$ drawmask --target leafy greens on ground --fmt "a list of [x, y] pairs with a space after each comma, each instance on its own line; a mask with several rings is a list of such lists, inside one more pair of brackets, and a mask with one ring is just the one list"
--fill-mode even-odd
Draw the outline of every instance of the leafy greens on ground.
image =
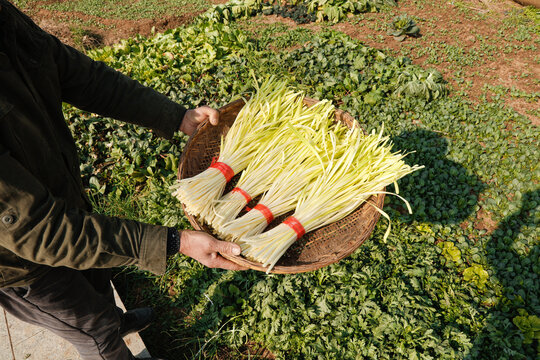
[[[259, 76], [274, 75], [285, 77], [312, 97], [332, 100], [338, 107], [353, 114], [367, 131], [384, 125], [397, 150], [409, 152], [411, 164], [422, 164], [426, 168], [400, 181], [400, 194], [409, 199], [414, 212], [410, 216], [398, 201], [389, 198], [384, 208], [393, 218], [393, 232], [385, 244], [382, 239], [387, 225], [380, 221], [371, 238], [352, 255], [338, 263], [311, 273], [292, 275], [269, 275], [253, 272], [225, 272], [209, 269], [179, 254], [171, 261], [164, 277], [126, 268], [119, 275], [118, 290], [124, 294], [128, 306], [151, 305], [157, 308], [159, 326], [151, 327], [145, 334], [151, 353], [170, 358], [214, 358], [219, 351], [240, 359], [246, 348], [260, 343], [281, 359], [534, 359], [538, 350], [538, 334], [540, 254], [539, 205], [540, 153], [537, 143], [540, 133], [524, 117], [496, 103], [473, 104], [458, 96], [449, 96], [441, 76], [413, 65], [407, 58], [393, 58], [337, 32], [323, 31], [293, 51], [270, 51], [272, 38], [258, 39], [235, 26], [219, 24], [204, 18], [194, 25], [165, 32], [148, 39], [140, 37], [126, 40], [117, 46], [91, 51], [89, 55], [168, 95], [173, 100], [190, 107], [206, 104], [220, 107], [253, 89], [249, 69], [256, 69]], [[98, 212], [183, 228], [190, 227], [168, 189], [175, 179], [179, 157], [186, 140], [180, 133], [171, 141], [161, 140], [148, 131], [66, 107], [65, 111], [80, 152], [82, 173]]]

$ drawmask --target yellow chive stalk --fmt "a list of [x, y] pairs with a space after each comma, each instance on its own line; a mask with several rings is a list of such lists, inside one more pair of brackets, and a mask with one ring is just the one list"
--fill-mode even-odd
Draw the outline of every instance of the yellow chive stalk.
[[[246, 102], [227, 134], [221, 141], [220, 154], [216, 162], [222, 162], [231, 168], [235, 175], [247, 167], [262, 146], [272, 138], [282, 123], [281, 116], [287, 105], [286, 96], [292, 96], [287, 87], [287, 82], [279, 81], [272, 77], [261, 84], [251, 99]], [[222, 172], [214, 167], [210, 167], [201, 173], [193, 177], [180, 180], [172, 187], [173, 195], [183, 203], [188, 213], [198, 216], [205, 221], [213, 215], [213, 201], [221, 196], [227, 182]]]
[[[293, 217], [302, 225], [306, 233], [344, 218], [356, 209], [372, 195], [383, 193], [382, 189], [405, 175], [422, 168], [421, 166], [409, 166], [402, 160], [405, 155], [391, 152], [391, 145], [388, 137], [382, 137], [382, 131], [378, 134], [373, 133], [364, 137], [357, 128], [353, 135], [348, 138], [348, 150], [329, 164], [322, 176], [317, 177], [306, 192], [302, 194], [297, 204]], [[242, 248], [244, 255], [261, 263], [270, 271], [289, 247], [297, 240], [297, 232], [287, 225], [283, 223], [268, 231], [257, 235], [241, 237], [238, 241]], [[378, 209], [388, 220], [390, 219], [382, 210]], [[388, 236], [390, 229], [389, 225], [384, 240]], [[407, 201], [400, 197], [406, 203], [410, 212], [410, 207]]]

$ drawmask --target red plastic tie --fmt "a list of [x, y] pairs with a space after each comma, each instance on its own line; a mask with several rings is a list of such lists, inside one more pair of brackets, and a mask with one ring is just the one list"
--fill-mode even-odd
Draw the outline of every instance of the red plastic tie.
[[295, 217], [291, 216], [282, 222], [285, 224], [295, 231], [297, 235], [297, 240], [301, 238], [305, 233], [305, 230], [303, 226]]
[[232, 192], [236, 192], [240, 193], [245, 199], [247, 204], [248, 203], [252, 200], [252, 199], [250, 195], [245, 191], [242, 189], [238, 187], [236, 187], [231, 190]]
[[219, 156], [215, 156], [213, 157], [212, 158], [211, 165], [215, 164], [218, 160], [219, 158]]
[[230, 166], [225, 163], [221, 162], [215, 162], [209, 167], [211, 168], [215, 168], [219, 170], [224, 176], [226, 180], [226, 182], [228, 182], [235, 176], [234, 172]]
[[258, 204], [252, 209], [255, 209], [261, 212], [264, 216], [266, 218], [267, 224], [269, 224], [273, 221], [274, 217], [270, 209], [266, 206], [262, 204]]

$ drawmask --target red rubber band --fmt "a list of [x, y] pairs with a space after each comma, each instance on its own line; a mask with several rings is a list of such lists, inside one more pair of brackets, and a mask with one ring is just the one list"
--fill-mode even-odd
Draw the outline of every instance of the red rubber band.
[[266, 206], [262, 204], [258, 204], [252, 209], [255, 209], [261, 212], [264, 216], [266, 218], [267, 224], [269, 224], [273, 221], [274, 217], [270, 209]]
[[234, 172], [230, 166], [225, 163], [221, 162], [216, 162], [209, 167], [211, 168], [215, 168], [219, 170], [222, 173], [226, 180], [226, 182], [228, 182], [235, 176]]
[[303, 226], [295, 217], [291, 216], [282, 222], [285, 224], [295, 231], [297, 235], [297, 239], [301, 238], [305, 233], [305, 230]]
[[236, 187], [231, 190], [232, 192], [236, 192], [240, 193], [245, 199], [247, 204], [248, 203], [252, 200], [252, 199], [250, 195], [245, 191], [242, 189], [238, 187]]

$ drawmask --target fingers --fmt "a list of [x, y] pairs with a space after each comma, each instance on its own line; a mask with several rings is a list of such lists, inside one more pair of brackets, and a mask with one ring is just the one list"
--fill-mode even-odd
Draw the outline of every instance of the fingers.
[[204, 112], [206, 116], [207, 116], [210, 123], [215, 126], [216, 125], [218, 124], [219, 120], [219, 111], [210, 107], [207, 106], [203, 106], [200, 110], [204, 109]]
[[219, 254], [229, 255], [228, 256], [240, 255], [241, 249], [238, 244], [217, 240], [212, 236], [202, 231], [185, 230], [181, 232], [180, 252], [198, 261], [204, 265], [213, 268], [220, 268], [230, 270], [247, 270], [247, 268], [226, 259]]
[[[234, 243], [217, 240], [214, 240], [214, 244], [213, 246], [214, 250], [222, 254], [229, 255], [229, 256], [236, 255], [240, 255], [241, 249], [239, 245]], [[230, 270], [248, 270], [248, 268], [242, 266], [224, 258], [220, 255], [218, 253], [216, 257], [213, 261], [213, 265], [219, 268]]]
[[239, 245], [234, 243], [216, 240], [215, 243], [215, 250], [219, 252], [220, 253], [228, 255], [240, 255], [241, 251], [241, 249]]
[[214, 260], [211, 265], [211, 267], [219, 268], [227, 270], [247, 270], [249, 269], [245, 267], [228, 260], [219, 255], [217, 255], [217, 256]]
[[211, 124], [215, 126], [218, 125], [219, 119], [219, 111], [215, 109], [210, 108], [209, 116], [209, 120]]

